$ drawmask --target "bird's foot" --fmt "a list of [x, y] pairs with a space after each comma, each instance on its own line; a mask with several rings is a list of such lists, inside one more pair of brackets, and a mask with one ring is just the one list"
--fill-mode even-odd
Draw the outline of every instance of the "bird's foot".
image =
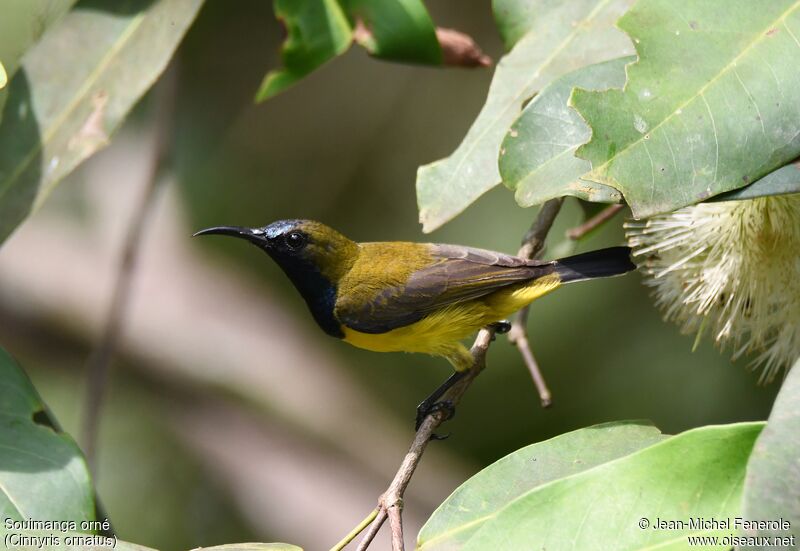
[[[490, 328], [494, 329], [495, 334], [506, 334], [511, 330], [512, 326], [511, 322], [504, 320], [499, 321], [489, 325]], [[494, 340], [494, 335], [491, 339]]]
[[[417, 406], [417, 412], [415, 426], [415, 431], [418, 430], [424, 421], [428, 416], [441, 411], [447, 412], [443, 422], [451, 419], [455, 414], [455, 407], [451, 400], [437, 401], [431, 404], [427, 399]], [[449, 434], [443, 436], [436, 434], [431, 434], [431, 440], [443, 440], [449, 437]]]

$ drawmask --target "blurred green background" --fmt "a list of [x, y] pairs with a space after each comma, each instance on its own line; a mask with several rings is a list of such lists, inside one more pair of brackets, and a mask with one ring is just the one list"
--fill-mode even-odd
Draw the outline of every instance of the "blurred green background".
[[[97, 480], [100, 496], [121, 538], [161, 549], [181, 549], [238, 541], [286, 541], [314, 549], [333, 544], [372, 509], [411, 440], [415, 405], [450, 372], [446, 362], [426, 357], [362, 352], [321, 334], [283, 274], [263, 255], [242, 243], [218, 239], [190, 240], [193, 230], [216, 224], [261, 225], [280, 218], [317, 218], [357, 240], [432, 240], [514, 252], [536, 211], [517, 208], [509, 191], [495, 189], [431, 237], [420, 234], [414, 187], [416, 167], [451, 153], [483, 104], [492, 70], [433, 69], [378, 62], [356, 48], [274, 99], [256, 107], [251, 100], [266, 70], [275, 66], [282, 33], [267, 2], [241, 0], [237, 3], [207, 2], [172, 62], [178, 86], [172, 168], [148, 226], [124, 341], [116, 362], [101, 431]], [[406, 508], [411, 533], [461, 480], [516, 448], [584, 426], [618, 419], [649, 419], [668, 434], [700, 425], [766, 418], [778, 385], [760, 387], [746, 360], [732, 362], [705, 341], [692, 353], [693, 340], [662, 321], [636, 273], [621, 278], [571, 286], [546, 297], [532, 306], [530, 339], [554, 396], [554, 407], [543, 411], [521, 358], [502, 336], [490, 350], [489, 368], [474, 384], [446, 429], [453, 437], [433, 445], [409, 491]], [[67, 430], [79, 435], [85, 363], [108, 304], [125, 223], [141, 191], [152, 134], [151, 101], [146, 97], [109, 148], [87, 163], [0, 249], [0, 340], [20, 361]], [[438, 2], [428, 3], [436, 24], [468, 32], [496, 61], [503, 52], [488, 2]], [[588, 250], [623, 242], [620, 216], [575, 249]], [[578, 206], [568, 201], [551, 235], [557, 239], [581, 219]]]

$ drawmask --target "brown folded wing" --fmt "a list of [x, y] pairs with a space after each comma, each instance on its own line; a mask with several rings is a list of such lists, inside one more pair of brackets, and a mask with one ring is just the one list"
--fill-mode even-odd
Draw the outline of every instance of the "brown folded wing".
[[336, 304], [336, 316], [344, 325], [360, 332], [377, 334], [414, 323], [434, 311], [450, 305], [484, 296], [504, 287], [543, 276], [554, 271], [553, 263], [547, 262], [527, 261], [517, 257], [480, 249], [451, 245], [429, 245], [432, 263], [412, 273], [405, 284], [387, 286], [365, 303], [361, 294], [353, 293], [339, 299]]

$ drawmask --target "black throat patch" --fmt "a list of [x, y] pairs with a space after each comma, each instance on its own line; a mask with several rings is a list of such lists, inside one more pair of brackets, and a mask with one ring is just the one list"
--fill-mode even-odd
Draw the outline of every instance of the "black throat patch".
[[301, 261], [278, 262], [281, 267], [305, 300], [314, 319], [324, 332], [333, 337], [343, 338], [344, 334], [338, 321], [334, 315], [334, 311], [337, 295], [337, 287], [320, 273], [316, 266]]

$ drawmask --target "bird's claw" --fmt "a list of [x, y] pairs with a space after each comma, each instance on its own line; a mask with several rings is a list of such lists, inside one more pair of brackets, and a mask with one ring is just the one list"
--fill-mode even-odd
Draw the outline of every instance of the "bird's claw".
[[[506, 334], [511, 330], [512, 326], [511, 322], [506, 320], [502, 320], [497, 322], [492, 323], [489, 327], [493, 329], [495, 334]], [[494, 340], [494, 335], [491, 339]]]
[[[448, 412], [446, 416], [442, 421], [443, 422], [451, 419], [455, 414], [455, 407], [451, 400], [438, 401], [431, 404], [426, 400], [418, 405], [415, 426], [415, 431], [418, 430], [424, 421], [429, 415], [442, 411]], [[443, 440], [445, 439], [450, 435], [440, 436], [435, 434], [431, 436], [431, 440]]]

